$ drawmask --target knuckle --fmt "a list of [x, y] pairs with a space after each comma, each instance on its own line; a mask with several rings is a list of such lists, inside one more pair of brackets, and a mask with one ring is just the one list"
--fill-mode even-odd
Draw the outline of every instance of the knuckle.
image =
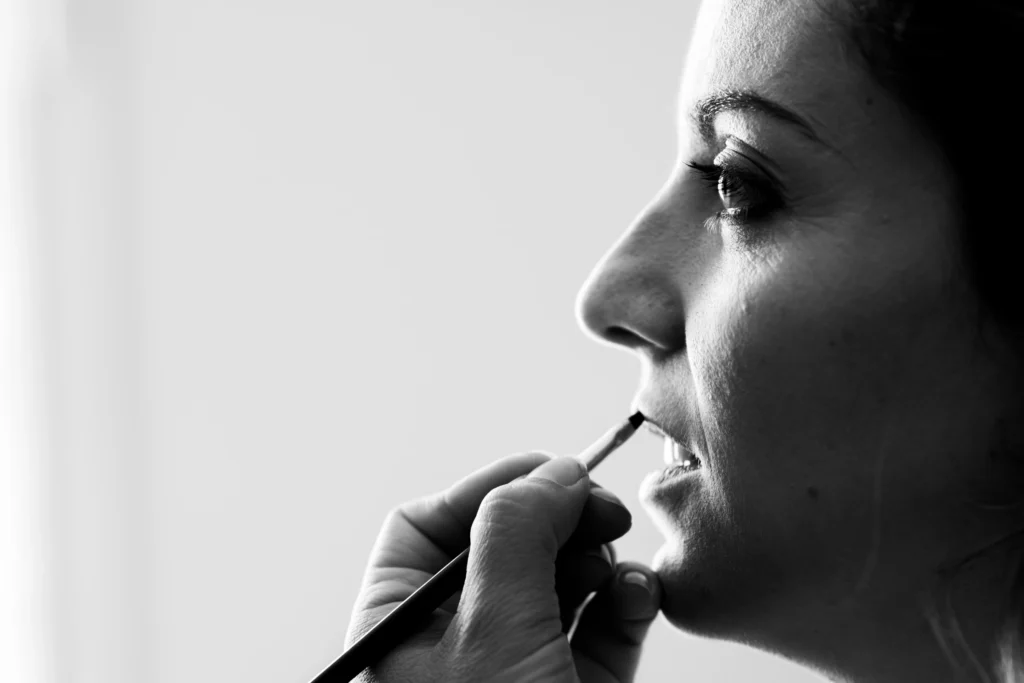
[[393, 507], [388, 511], [383, 524], [383, 529], [392, 529], [404, 525], [405, 521], [412, 511], [412, 500]]
[[510, 515], [518, 515], [526, 508], [528, 501], [520, 481], [495, 488], [488, 492], [482, 501], [476, 517], [489, 522], [491, 518], [500, 519]]
[[519, 481], [496, 488], [490, 491], [482, 501], [472, 526], [475, 534], [484, 534], [488, 536], [516, 527], [525, 519], [532, 518], [537, 508], [537, 497], [529, 485]]
[[558, 492], [561, 488], [557, 483], [547, 480], [529, 477], [525, 479], [516, 480], [495, 488], [488, 492], [481, 504], [481, 508], [495, 508], [499, 510], [515, 510], [528, 509], [539, 506], [543, 507], [551, 494]]
[[434, 496], [426, 496], [406, 501], [390, 509], [385, 518], [382, 529], [386, 530], [393, 530], [406, 527], [410, 524], [411, 520], [417, 519], [430, 504], [431, 500]]
[[392, 507], [387, 513], [384, 520], [384, 526], [389, 526], [402, 517], [406, 504], [404, 503], [400, 505]]
[[[551, 490], [546, 486], [537, 486], [535, 482], [520, 480], [494, 489], [488, 493], [481, 504], [471, 528], [471, 543], [488, 549], [508, 543], [510, 539], [519, 538], [522, 528], [534, 528], [542, 524], [549, 523], [551, 501], [557, 493], [558, 485], [553, 482], [544, 482], [551, 485]], [[553, 555], [557, 548], [549, 549]]]
[[391, 517], [415, 517], [421, 514], [426, 510], [430, 509], [436, 505], [438, 500], [444, 496], [446, 492], [434, 493], [407, 500], [391, 509], [388, 516]]
[[386, 535], [397, 528], [398, 528], [403, 517], [402, 506], [397, 506], [390, 509], [386, 515], [381, 526], [381, 534]]

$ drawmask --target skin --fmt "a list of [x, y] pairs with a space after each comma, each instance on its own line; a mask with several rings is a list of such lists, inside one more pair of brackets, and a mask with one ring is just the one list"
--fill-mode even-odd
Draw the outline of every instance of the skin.
[[[967, 643], [985, 667], [1001, 630], [1007, 575], [1016, 556], [1000, 546], [947, 579], [947, 566], [1023, 527], [1020, 508], [986, 508], [1010, 502], [1023, 485], [1019, 463], [1008, 455], [1019, 451], [1021, 382], [1014, 355], [983, 315], [959, 262], [957, 201], [953, 174], [919, 126], [871, 77], [845, 42], [839, 2], [803, 3], [770, 0], [713, 0], [703, 3], [679, 93], [678, 162], [668, 181], [591, 274], [578, 299], [578, 317], [589, 335], [638, 355], [644, 369], [636, 406], [701, 458], [705, 467], [680, 487], [643, 486], [644, 505], [666, 538], [653, 563], [665, 592], [661, 608], [672, 624], [690, 633], [748, 644], [796, 660], [837, 681], [953, 681], [958, 673], [933, 632], [928, 610], [950, 597]], [[721, 209], [761, 202], [763, 191], [723, 197], [686, 163], [710, 164], [721, 153], [755, 175], [770, 168], [785, 198], [782, 208], [748, 223], [715, 216]], [[716, 92], [751, 90], [804, 118], [814, 134], [754, 110], [725, 111], [714, 117], [714, 140], [703, 140], [691, 112], [698, 101]]]

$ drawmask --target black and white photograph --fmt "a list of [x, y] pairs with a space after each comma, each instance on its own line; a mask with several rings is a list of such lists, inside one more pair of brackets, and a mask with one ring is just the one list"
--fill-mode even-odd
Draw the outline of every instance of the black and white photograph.
[[1024, 683], [1024, 310], [1018, 181], [1024, 182], [1024, 137], [1017, 131], [1024, 41], [1024, 1], [1015, 0], [0, 0], [0, 683]]

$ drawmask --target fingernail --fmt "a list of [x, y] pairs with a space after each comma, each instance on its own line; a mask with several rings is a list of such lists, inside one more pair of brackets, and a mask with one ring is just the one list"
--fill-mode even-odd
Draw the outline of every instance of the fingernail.
[[625, 586], [636, 586], [642, 589], [642, 593], [634, 588], [628, 588], [617, 592], [616, 611], [622, 618], [634, 620], [649, 620], [655, 617], [661, 607], [654, 602], [657, 587], [652, 583], [654, 580], [641, 571], [630, 570], [619, 575], [620, 582]]
[[650, 581], [646, 575], [641, 572], [634, 571], [630, 571], [621, 575], [621, 581], [624, 583], [638, 586], [645, 590], [648, 594], [652, 593]]
[[617, 505], [621, 507], [625, 507], [624, 503], [612, 492], [603, 488], [592, 488], [590, 492], [591, 494], [609, 502]]
[[579, 481], [587, 471], [577, 459], [570, 457], [558, 457], [550, 460], [531, 472], [530, 477], [545, 479], [555, 482], [563, 486], [571, 486]]

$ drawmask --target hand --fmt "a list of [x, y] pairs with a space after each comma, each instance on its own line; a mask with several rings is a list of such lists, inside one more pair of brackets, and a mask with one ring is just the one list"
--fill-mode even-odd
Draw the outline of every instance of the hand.
[[592, 482], [575, 458], [553, 458], [541, 452], [509, 456], [472, 474], [444, 492], [404, 504], [389, 515], [375, 544], [346, 638], [347, 648], [469, 544], [470, 550], [465, 587], [435, 612], [426, 626], [365, 672], [361, 680], [382, 683], [478, 683], [482, 681], [527, 681], [545, 683], [626, 683], [633, 680], [644, 638], [660, 607], [661, 589], [655, 572], [634, 562], [617, 564], [609, 542], [624, 535], [631, 525], [631, 515], [617, 498]]

